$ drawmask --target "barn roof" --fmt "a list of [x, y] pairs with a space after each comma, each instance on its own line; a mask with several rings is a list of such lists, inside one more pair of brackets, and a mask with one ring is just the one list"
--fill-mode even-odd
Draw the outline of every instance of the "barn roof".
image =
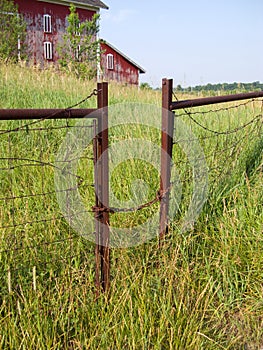
[[99, 0], [71, 0], [70, 3], [75, 4], [80, 4], [89, 5], [94, 7], [99, 8], [109, 9], [109, 7], [101, 1]]
[[119, 50], [111, 44], [105, 40], [103, 39], [101, 39], [101, 43], [107, 45], [109, 47], [124, 58], [139, 70], [140, 73], [146, 73], [145, 69], [140, 66], [132, 60], [126, 55]]
[[79, 6], [93, 8], [97, 9], [101, 8], [105, 9], [109, 9], [109, 8], [106, 4], [99, 0], [48, 0], [37, 0], [40, 1], [54, 3], [54, 2], [57, 3], [64, 4], [68, 6], [71, 4], [75, 5], [77, 7]]

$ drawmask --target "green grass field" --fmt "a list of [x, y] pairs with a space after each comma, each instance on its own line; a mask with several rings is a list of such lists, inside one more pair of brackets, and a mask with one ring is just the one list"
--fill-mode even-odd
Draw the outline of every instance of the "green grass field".
[[[170, 232], [162, 248], [158, 248], [158, 238], [136, 247], [111, 250], [111, 283], [110, 294], [95, 301], [94, 278], [94, 245], [71, 229], [61, 214], [54, 191], [54, 158], [68, 129], [74, 122], [48, 120], [25, 127], [26, 121], [0, 121], [0, 179], [1, 185], [0, 204], [0, 349], [99, 349], [112, 350], [119, 349], [172, 350], [227, 349], [258, 350], [263, 348], [263, 241], [262, 116], [244, 128], [234, 131], [262, 113], [262, 101], [254, 101], [233, 109], [234, 104], [201, 108], [192, 116], [196, 122], [191, 121], [187, 115], [180, 116], [198, 138], [204, 152], [209, 170], [209, 196], [199, 218], [192, 229], [182, 233], [179, 228], [191, 198], [191, 167], [179, 146], [174, 146], [173, 162], [183, 185], [181, 206], [170, 227]], [[0, 108], [66, 108], [85, 98], [97, 85], [93, 82], [85, 82], [52, 70], [40, 71], [36, 69], [9, 65], [0, 65]], [[114, 170], [111, 185], [117, 198], [127, 200], [131, 197], [132, 182], [139, 177], [149, 185], [148, 201], [154, 196], [159, 185], [159, 174], [150, 164], [130, 160], [121, 164]], [[161, 92], [145, 90], [109, 84], [109, 103], [139, 102], [161, 106]], [[93, 204], [93, 177], [91, 148], [88, 148], [77, 174], [85, 179], [79, 191], [88, 207]], [[137, 127], [125, 128], [117, 127], [110, 132], [110, 142], [137, 137], [160, 143], [160, 135], [150, 128], [140, 131]], [[128, 227], [144, 221], [160, 208], [156, 204], [137, 213], [113, 214], [110, 222]], [[96, 97], [82, 104], [81, 108], [96, 108]], [[207, 129], [220, 132], [233, 131], [223, 135], [211, 133]]]

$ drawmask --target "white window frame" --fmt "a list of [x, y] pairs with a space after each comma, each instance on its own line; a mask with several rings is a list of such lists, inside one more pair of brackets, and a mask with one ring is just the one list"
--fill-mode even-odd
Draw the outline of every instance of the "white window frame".
[[51, 33], [52, 31], [52, 26], [51, 15], [47, 14], [44, 14], [43, 17], [43, 28], [45, 33]]
[[48, 41], [47, 41], [45, 42], [44, 43], [44, 58], [47, 60], [52, 60], [53, 58], [53, 50], [52, 43]]
[[109, 54], [111, 53], [107, 54], [106, 59], [107, 57], [107, 69], [109, 70], [113, 70], [114, 68], [114, 58], [113, 54]]
[[75, 58], [78, 60], [79, 59], [80, 55], [81, 46], [79, 45], [77, 45], [75, 52]]
[[79, 30], [80, 28], [81, 23], [79, 22], [77, 26], [76, 27], [75, 34], [76, 36], [80, 36], [81, 35]]

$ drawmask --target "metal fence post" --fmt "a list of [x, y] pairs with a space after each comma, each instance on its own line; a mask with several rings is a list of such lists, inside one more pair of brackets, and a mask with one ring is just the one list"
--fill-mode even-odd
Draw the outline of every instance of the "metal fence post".
[[169, 201], [170, 190], [171, 164], [173, 141], [174, 119], [170, 109], [172, 101], [173, 79], [162, 79], [162, 124], [161, 145], [162, 149], [161, 156], [161, 165], [160, 188], [160, 193], [163, 194], [160, 205], [160, 232], [159, 241], [161, 246], [165, 236], [168, 232], [168, 223]]
[[110, 282], [110, 270], [109, 227], [109, 211], [107, 210], [109, 207], [109, 178], [108, 155], [108, 83], [98, 83], [97, 90], [98, 90], [97, 103], [101, 113], [98, 119], [97, 154], [96, 153], [97, 164], [95, 177], [98, 177], [95, 181], [96, 197], [96, 205], [99, 210], [95, 212], [96, 218], [96, 246], [95, 250], [96, 272], [96, 279], [97, 295], [99, 295], [100, 291], [106, 292], [109, 290]]

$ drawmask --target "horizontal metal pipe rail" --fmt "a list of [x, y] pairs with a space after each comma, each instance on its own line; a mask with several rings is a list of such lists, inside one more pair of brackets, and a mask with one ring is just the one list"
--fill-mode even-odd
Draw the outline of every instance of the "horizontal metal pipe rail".
[[87, 118], [99, 118], [101, 115], [101, 113], [96, 113], [97, 109], [0, 109], [0, 120], [30, 120], [34, 119], [38, 120], [45, 119], [66, 119]]
[[[0, 121], [23, 120], [35, 120], [64, 119], [82, 119], [86, 118], [98, 120], [97, 124], [93, 124], [96, 128], [94, 135], [93, 145], [94, 149], [95, 173], [97, 175], [95, 179], [95, 193], [96, 205], [99, 209], [104, 209], [109, 207], [109, 183], [108, 152], [108, 83], [97, 83], [97, 89], [85, 99], [96, 95], [98, 108], [88, 109], [79, 109], [70, 107], [63, 109], [0, 109]], [[105, 209], [101, 213], [95, 212], [96, 245], [95, 254], [95, 259], [96, 269], [95, 274], [96, 294], [98, 297], [101, 292], [108, 292], [110, 287], [110, 253], [109, 242], [110, 238], [109, 223], [109, 214]]]
[[213, 104], [231, 102], [241, 100], [263, 97], [263, 91], [259, 91], [257, 92], [241, 93], [239, 94], [227, 95], [211, 97], [195, 99], [190, 100], [174, 101], [171, 103], [170, 108], [171, 112], [173, 110], [179, 109], [196, 107]]
[[[252, 92], [228, 95], [211, 97], [193, 99], [177, 101], [172, 101], [173, 87], [173, 79], [163, 79], [162, 84], [162, 105], [163, 109], [162, 118], [162, 148], [164, 152], [161, 153], [161, 171], [160, 188], [169, 189], [171, 184], [171, 174], [170, 170], [173, 151], [173, 137], [169, 137], [173, 134], [173, 115], [166, 112], [186, 108], [199, 107], [207, 105], [231, 102], [242, 100], [249, 100], [263, 97], [263, 91]], [[168, 231], [168, 226], [169, 198], [170, 190], [168, 190], [165, 196], [162, 200], [160, 208], [160, 246]]]

